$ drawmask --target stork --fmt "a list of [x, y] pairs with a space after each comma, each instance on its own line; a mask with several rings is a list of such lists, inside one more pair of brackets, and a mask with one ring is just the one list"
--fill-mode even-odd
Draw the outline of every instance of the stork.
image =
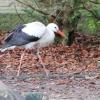
[[[53, 23], [49, 23], [46, 27], [43, 23], [39, 22], [35, 21], [37, 22], [33, 22], [26, 24], [20, 25], [18, 26], [12, 31], [11, 32], [4, 41], [5, 41], [1, 49], [0, 50], [2, 52], [6, 51], [7, 50], [14, 49], [16, 47], [20, 47], [20, 46], [25, 48], [26, 49], [37, 49], [37, 54], [40, 61], [45, 71], [46, 71], [46, 69], [43, 63], [40, 55], [39, 54], [39, 48], [49, 46], [49, 44], [52, 44], [54, 42], [55, 34], [57, 34], [62, 37], [65, 37], [65, 34], [61, 31], [60, 31], [58, 26], [56, 25], [58, 24]], [[19, 69], [20, 71], [20, 68]], [[47, 75], [47, 72], [46, 73]]]

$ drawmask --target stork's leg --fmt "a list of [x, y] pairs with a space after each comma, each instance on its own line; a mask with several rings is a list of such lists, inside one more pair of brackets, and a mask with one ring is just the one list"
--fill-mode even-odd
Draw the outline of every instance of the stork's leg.
[[37, 54], [39, 61], [40, 62], [42, 66], [44, 71], [45, 71], [47, 78], [49, 75], [49, 70], [47, 70], [45, 66], [39, 53], [39, 49], [37, 49]]
[[21, 55], [21, 56], [18, 68], [17, 77], [19, 76], [21, 68], [22, 62], [25, 52], [25, 49], [22, 54]]

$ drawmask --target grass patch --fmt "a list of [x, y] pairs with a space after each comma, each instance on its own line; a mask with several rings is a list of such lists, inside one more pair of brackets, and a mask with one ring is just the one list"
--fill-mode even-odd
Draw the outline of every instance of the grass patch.
[[3, 30], [8, 31], [16, 27], [16, 25], [25, 23], [33, 21], [33, 19], [24, 14], [19, 15], [22, 16], [20, 17], [23, 18], [24, 22], [18, 17], [18, 15], [14, 14], [0, 14], [0, 30]]

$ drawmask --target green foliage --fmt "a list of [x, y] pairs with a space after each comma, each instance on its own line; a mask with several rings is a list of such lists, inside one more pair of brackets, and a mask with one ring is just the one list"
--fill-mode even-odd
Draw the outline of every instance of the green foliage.
[[[74, 25], [77, 21], [77, 18], [78, 14], [82, 16], [81, 17], [78, 23], [77, 29], [81, 32], [84, 33], [92, 34], [97, 35], [95, 34], [100, 35], [99, 26], [98, 28], [99, 24], [98, 26], [99, 20], [98, 21], [97, 16], [100, 20], [100, 6], [96, 5], [97, 4], [92, 3], [88, 0], [83, 0], [85, 1], [81, 0], [72, 0], [74, 1], [73, 5], [74, 11], [73, 9], [74, 13], [69, 17], [71, 18], [69, 18], [71, 23], [73, 24], [74, 22]], [[83, 3], [80, 2], [83, 1]], [[86, 8], [84, 8], [85, 5]], [[84, 6], [83, 4], [84, 2]]]
[[95, 32], [96, 27], [95, 22], [93, 18], [88, 18], [87, 20], [89, 29], [91, 30], [91, 33]]
[[[91, 17], [87, 17], [86, 19], [86, 23], [82, 24], [85, 26], [85, 30], [84, 28], [86, 34], [88, 32], [92, 34], [96, 32], [96, 27], [95, 20]], [[86, 25], [84, 25], [84, 24], [85, 24]], [[87, 32], [86, 33], [86, 31], [87, 31]]]
[[95, 35], [100, 35], [99, 26], [100, 25], [98, 20], [97, 20], [91, 15], [92, 14], [84, 10], [80, 10], [81, 14], [81, 19], [79, 23], [77, 28], [79, 28], [77, 29], [83, 33], [84, 33]]

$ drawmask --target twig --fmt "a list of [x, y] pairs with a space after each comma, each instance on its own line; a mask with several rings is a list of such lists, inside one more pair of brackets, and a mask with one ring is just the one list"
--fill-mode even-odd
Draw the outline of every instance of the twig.
[[35, 3], [38, 9], [40, 9], [39, 6], [39, 5], [36, 0], [34, 0]]
[[49, 15], [48, 13], [41, 11], [43, 10], [37, 9], [30, 4], [28, 3], [23, 2], [19, 0], [15, 0], [18, 2], [24, 5], [29, 7], [34, 10], [44, 15]]
[[12, 67], [11, 66], [11, 62], [10, 59], [11, 61], [11, 56], [9, 52], [8, 51], [8, 56], [9, 62], [5, 69], [6, 75], [7, 73], [8, 68]]
[[80, 2], [83, 4], [83, 8], [89, 12], [98, 20], [100, 20], [100, 16], [97, 15], [91, 10], [86, 7], [83, 1]]
[[100, 4], [99, 2], [94, 1], [90, 0], [89, 2], [96, 4]]
[[24, 19], [21, 17], [17, 10], [15, 3], [13, 1], [13, 3], [16, 13], [20, 20], [24, 22], [25, 23]]
[[[60, 11], [57, 15], [54, 21], [56, 21], [61, 13], [62, 11], [61, 9]], [[63, 9], [66, 5], [66, 2], [63, 6]]]

